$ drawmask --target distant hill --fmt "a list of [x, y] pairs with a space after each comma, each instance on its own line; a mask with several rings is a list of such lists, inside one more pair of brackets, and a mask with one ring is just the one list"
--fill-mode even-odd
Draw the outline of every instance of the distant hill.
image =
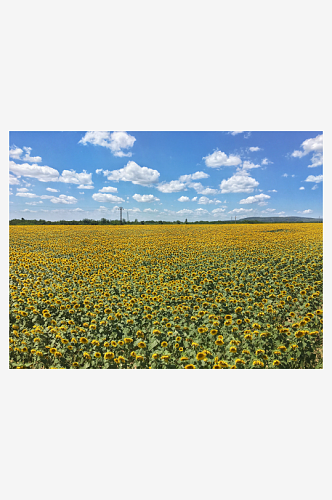
[[264, 223], [264, 222], [269, 223], [273, 222], [278, 223], [297, 223], [301, 222], [306, 223], [320, 223], [324, 221], [321, 219], [315, 218], [301, 217], [291, 216], [289, 217], [249, 217], [241, 219], [239, 219], [239, 222], [251, 221], [255, 221], [259, 222]]

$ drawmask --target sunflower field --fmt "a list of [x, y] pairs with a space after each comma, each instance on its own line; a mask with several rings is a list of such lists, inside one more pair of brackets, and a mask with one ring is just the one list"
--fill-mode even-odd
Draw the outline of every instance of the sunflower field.
[[114, 368], [244, 369], [321, 368], [323, 339], [322, 299], [322, 224], [286, 224], [94, 226], [10, 226], [9, 323], [9, 368], [59, 369]]

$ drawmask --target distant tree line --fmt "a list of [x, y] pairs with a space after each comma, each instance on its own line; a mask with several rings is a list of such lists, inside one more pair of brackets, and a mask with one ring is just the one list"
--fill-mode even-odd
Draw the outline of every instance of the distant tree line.
[[[19, 219], [13, 219], [9, 221], [9, 225], [121, 225], [120, 220], [109, 220], [105, 218], [98, 220], [91, 219], [75, 220], [67, 221], [69, 220], [49, 221], [39, 219], [27, 220], [23, 218]], [[233, 221], [235, 220], [200, 221], [188, 222], [187, 219], [183, 222], [179, 220], [173, 221], [165, 221], [161, 220], [157, 221], [152, 220], [144, 221], [140, 221], [136, 220], [128, 222], [125, 220], [122, 221], [122, 225], [138, 225], [181, 224], [264, 224], [268, 221], [254, 220], [241, 220]], [[281, 220], [280, 222], [285, 222]]]

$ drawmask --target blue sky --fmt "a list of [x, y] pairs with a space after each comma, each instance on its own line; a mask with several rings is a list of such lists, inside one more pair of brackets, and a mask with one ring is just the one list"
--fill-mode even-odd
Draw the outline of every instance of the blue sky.
[[119, 205], [124, 208], [123, 217], [132, 220], [227, 220], [252, 216], [293, 216], [322, 217], [323, 203], [323, 135], [321, 131], [295, 132], [142, 132], [128, 131], [127, 132], [9, 132], [9, 145], [10, 218], [57, 220], [80, 220], [85, 218], [98, 219], [103, 218], [114, 219], [119, 217]]

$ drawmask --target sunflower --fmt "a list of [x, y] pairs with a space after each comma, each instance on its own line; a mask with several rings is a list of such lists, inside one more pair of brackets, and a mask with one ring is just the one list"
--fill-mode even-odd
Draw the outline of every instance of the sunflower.
[[196, 368], [193, 364], [189, 364], [185, 366], [185, 369], [195, 369]]

